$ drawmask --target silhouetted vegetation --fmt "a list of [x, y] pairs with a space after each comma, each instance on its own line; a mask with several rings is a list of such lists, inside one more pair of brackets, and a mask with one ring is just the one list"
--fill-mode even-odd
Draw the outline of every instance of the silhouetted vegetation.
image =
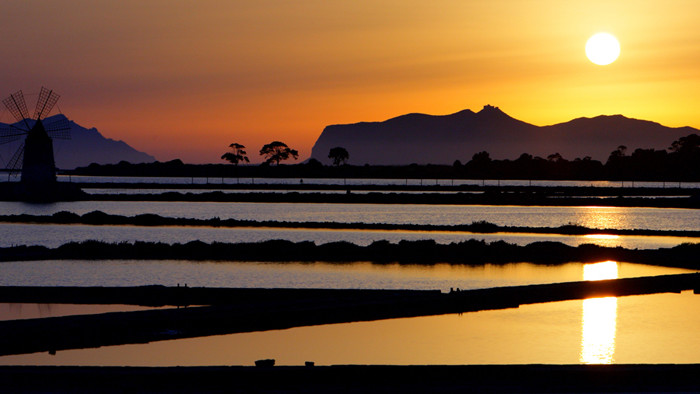
[[338, 166], [346, 163], [349, 158], [349, 153], [345, 148], [341, 147], [335, 147], [329, 150], [328, 158], [333, 159], [333, 165]]
[[294, 242], [283, 240], [272, 240], [254, 243], [229, 243], [193, 241], [183, 244], [169, 244], [157, 242], [135, 242], [107, 243], [99, 241], [72, 242], [53, 248], [26, 245], [0, 248], [0, 261], [50, 260], [55, 259], [95, 259], [195, 260], [301, 262], [345, 262], [368, 261], [376, 263], [425, 264], [449, 263], [454, 264], [479, 265], [487, 263], [500, 264], [519, 262], [529, 262], [543, 264], [560, 264], [570, 262], [587, 262], [609, 260], [632, 262], [662, 266], [700, 269], [700, 261], [696, 258], [700, 250], [700, 244], [682, 244], [674, 247], [651, 250], [626, 249], [619, 247], [614, 248], [585, 244], [574, 247], [557, 242], [537, 242], [522, 246], [499, 241], [489, 243], [472, 239], [456, 243], [439, 244], [433, 240], [403, 241], [396, 243], [377, 241], [367, 246], [360, 246], [344, 241], [334, 242], [318, 245], [311, 241]]
[[298, 157], [298, 152], [295, 150], [288, 147], [285, 143], [278, 141], [274, 141], [270, 143], [263, 146], [260, 151], [260, 155], [265, 157], [265, 163], [269, 164], [274, 163], [277, 165], [282, 161], [289, 159], [291, 157], [296, 160]]
[[700, 237], [700, 231], [682, 230], [617, 229], [596, 229], [574, 224], [569, 224], [557, 227], [500, 226], [486, 221], [478, 221], [470, 224], [450, 225], [372, 223], [306, 222], [264, 221], [214, 218], [206, 219], [165, 217], [154, 214], [141, 214], [134, 216], [127, 216], [107, 214], [101, 211], [94, 211], [80, 215], [70, 212], [62, 211], [51, 215], [31, 215], [27, 214], [13, 215], [0, 215], [0, 222], [9, 223], [73, 224], [98, 225], [172, 226], [239, 227], [293, 228], [298, 229], [326, 229], [337, 230], [342, 229], [365, 230], [448, 231], [470, 232], [487, 234], [499, 232], [573, 235], [596, 234], [627, 235], [666, 236]]
[[[123, 162], [113, 165], [92, 165], [67, 172], [68, 174], [118, 176], [250, 177], [339, 178], [446, 179], [511, 179], [534, 180], [601, 180], [630, 181], [660, 181], [675, 182], [700, 181], [700, 136], [693, 134], [672, 142], [668, 150], [638, 149], [628, 155], [626, 146], [619, 146], [613, 150], [604, 164], [587, 156], [570, 160], [555, 152], [544, 158], [524, 153], [514, 160], [493, 160], [487, 152], [483, 151], [473, 155], [464, 165], [459, 159], [451, 165], [413, 164], [404, 166], [342, 165], [325, 166], [316, 159], [311, 159], [307, 162], [294, 165], [280, 165], [281, 161], [298, 157], [298, 152], [278, 141], [265, 145], [259, 153], [267, 158], [262, 166], [244, 165], [237, 169], [222, 165], [195, 165], [185, 164], [178, 160], [163, 163], [133, 164]], [[338, 151], [338, 164], [344, 162], [342, 152]]]
[[221, 159], [226, 160], [237, 166], [240, 163], [244, 162], [248, 163], [249, 159], [245, 150], [245, 146], [237, 143], [233, 143], [229, 145], [232, 151], [224, 153], [221, 157]]

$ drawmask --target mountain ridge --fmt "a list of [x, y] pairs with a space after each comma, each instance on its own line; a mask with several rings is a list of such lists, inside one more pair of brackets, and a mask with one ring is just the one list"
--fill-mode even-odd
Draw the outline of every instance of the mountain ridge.
[[[62, 114], [57, 114], [45, 119], [46, 124], [54, 122], [60, 117], [65, 118], [70, 126], [71, 140], [53, 139], [54, 157], [57, 169], [71, 169], [95, 163], [102, 164], [111, 164], [126, 161], [134, 163], [151, 162], [156, 161], [155, 157], [144, 152], [138, 151], [122, 140], [116, 140], [105, 137], [94, 127], [88, 129], [69, 119]], [[3, 165], [19, 147], [24, 139], [3, 146], [2, 153]]]
[[331, 162], [327, 157], [330, 148], [342, 145], [350, 154], [349, 164], [402, 165], [414, 163], [421, 164], [452, 164], [455, 160], [468, 161], [476, 152], [487, 151], [494, 159], [515, 159], [524, 153], [545, 157], [556, 152], [568, 159], [588, 156], [605, 162], [610, 152], [624, 144], [631, 151], [637, 148], [667, 149], [674, 140], [692, 133], [700, 133], [697, 129], [687, 126], [675, 128], [664, 126], [656, 122], [626, 117], [622, 114], [575, 118], [569, 121], [545, 126], [537, 126], [512, 117], [496, 106], [487, 105], [478, 112], [467, 109], [447, 115], [430, 115], [418, 113], [405, 114], [382, 121], [334, 125], [326, 126], [313, 146], [311, 157], [325, 163]]

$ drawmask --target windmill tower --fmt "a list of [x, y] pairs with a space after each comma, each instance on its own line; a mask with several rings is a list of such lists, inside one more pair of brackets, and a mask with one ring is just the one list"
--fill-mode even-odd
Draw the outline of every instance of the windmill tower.
[[57, 102], [60, 96], [53, 91], [42, 87], [36, 105], [33, 117], [29, 117], [25, 100], [21, 90], [12, 94], [2, 102], [18, 122], [10, 125], [0, 125], [0, 144], [5, 144], [19, 140], [24, 139], [20, 146], [7, 165], [11, 175], [20, 171], [21, 166], [21, 183], [31, 188], [55, 184], [56, 180], [56, 169], [53, 151], [53, 144], [52, 139], [70, 139], [70, 124], [64, 116], [57, 116], [47, 119], [46, 118]]

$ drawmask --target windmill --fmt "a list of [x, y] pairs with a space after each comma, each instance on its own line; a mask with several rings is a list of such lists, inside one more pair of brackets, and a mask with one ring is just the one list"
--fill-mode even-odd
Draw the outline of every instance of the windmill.
[[15, 153], [6, 165], [12, 177], [21, 171], [21, 182], [28, 185], [37, 186], [56, 183], [56, 170], [54, 158], [52, 139], [70, 139], [70, 124], [65, 116], [57, 116], [46, 118], [57, 102], [60, 96], [53, 91], [42, 87], [38, 97], [33, 117], [29, 116], [23, 94], [21, 90], [12, 94], [2, 101], [16, 120], [15, 124], [0, 124], [0, 145], [24, 139]]

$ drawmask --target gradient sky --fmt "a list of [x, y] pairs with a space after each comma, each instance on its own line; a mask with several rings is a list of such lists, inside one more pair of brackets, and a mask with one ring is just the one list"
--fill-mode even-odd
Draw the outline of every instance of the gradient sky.
[[[98, 128], [105, 137], [123, 140], [163, 161], [178, 158], [194, 163], [217, 162], [232, 141], [246, 145], [252, 162], [260, 162], [258, 151], [263, 144], [279, 139], [300, 152], [300, 161], [307, 158], [314, 142], [327, 124], [379, 121], [410, 112], [449, 114], [468, 108], [478, 112], [485, 104], [496, 105], [515, 118], [537, 125], [555, 124], [577, 117], [616, 114], [657, 121], [668, 126], [700, 126], [700, 30], [697, 23], [700, 5], [696, 0], [632, 1], [518, 0], [372, 0], [285, 0], [183, 1], [170, 0], [70, 1], [23, 1], [2, 2], [3, 57], [0, 66], [2, 97], [22, 88], [31, 107], [42, 84], [60, 93], [59, 109], [82, 126]], [[587, 38], [602, 30], [613, 34], [621, 41], [621, 57], [609, 66], [596, 66], [587, 60], [584, 49]], [[1, 121], [11, 121], [9, 113], [3, 111]]]

